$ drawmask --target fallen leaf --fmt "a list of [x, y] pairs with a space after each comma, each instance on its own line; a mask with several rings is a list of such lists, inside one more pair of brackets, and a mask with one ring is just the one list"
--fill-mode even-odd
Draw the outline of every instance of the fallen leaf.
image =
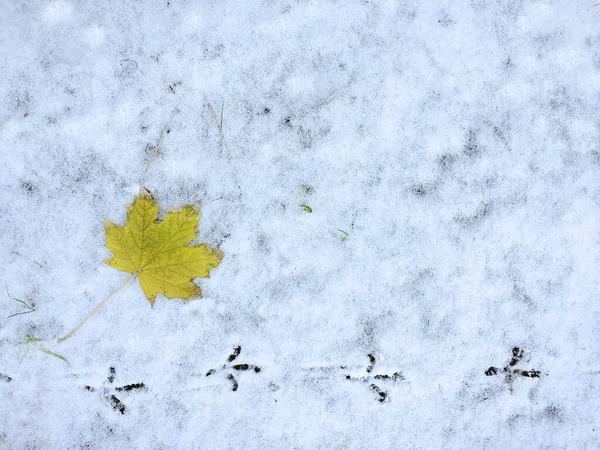
[[106, 247], [115, 255], [104, 262], [121, 271], [135, 274], [139, 279], [141, 287], [150, 303], [153, 307], [157, 293], [169, 298], [189, 299], [201, 296], [201, 289], [193, 282], [192, 278], [210, 278], [210, 271], [218, 266], [223, 257], [223, 253], [204, 244], [189, 247], [186, 245], [198, 235], [199, 210], [190, 204], [178, 210], [170, 210], [162, 221], [157, 220], [158, 206], [148, 191], [141, 187], [140, 193], [135, 199], [133, 205], [128, 205], [127, 224], [123, 227], [114, 224], [105, 219]]
[[133, 204], [127, 206], [127, 224], [122, 227], [105, 220], [106, 247], [112, 252], [114, 256], [104, 261], [110, 266], [132, 274], [124, 283], [110, 294], [71, 332], [57, 341], [62, 342], [69, 338], [80, 328], [114, 295], [135, 278], [139, 278], [141, 287], [152, 307], [158, 294], [171, 298], [189, 299], [201, 296], [201, 289], [193, 282], [193, 278], [209, 278], [211, 270], [219, 265], [224, 253], [205, 244], [187, 246], [198, 234], [199, 211], [195, 206], [187, 205], [178, 210], [170, 210], [162, 221], [158, 221], [158, 206], [148, 191], [142, 187]]

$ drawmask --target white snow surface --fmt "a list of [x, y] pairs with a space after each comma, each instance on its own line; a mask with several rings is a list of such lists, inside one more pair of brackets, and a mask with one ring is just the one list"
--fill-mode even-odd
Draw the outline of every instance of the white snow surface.
[[[3, 292], [0, 301], [0, 449], [332, 449], [469, 448], [600, 449], [600, 116], [600, 8], [590, 3], [554, 0], [332, 1], [159, 1], [7, 0], [0, 6], [0, 281], [12, 296], [35, 304], [35, 313], [7, 316], [27, 309]], [[205, 295], [192, 301], [158, 299], [152, 310], [137, 282], [127, 285], [67, 342], [57, 342], [129, 276], [101, 263], [111, 254], [105, 247], [103, 217], [124, 226], [126, 204], [130, 204], [142, 185], [152, 192], [163, 213], [186, 204], [201, 204], [202, 216], [198, 241], [221, 249], [226, 256], [210, 278], [196, 280]], [[165, 139], [148, 171], [144, 172], [163, 130]], [[513, 366], [506, 366], [517, 346], [524, 356]], [[540, 371], [540, 378], [522, 377], [515, 369]], [[258, 365], [261, 372], [236, 370], [234, 364]], [[131, 383], [144, 383], [146, 389], [115, 390]], [[241, 354], [230, 364], [226, 359], [239, 345]], [[113, 395], [125, 405], [124, 415], [115, 406]], [[490, 366], [498, 367], [497, 375], [485, 376]], [[65, 356], [66, 363], [41, 348]], [[26, 344], [27, 335], [42, 340]], [[399, 374], [394, 380], [374, 376]]]

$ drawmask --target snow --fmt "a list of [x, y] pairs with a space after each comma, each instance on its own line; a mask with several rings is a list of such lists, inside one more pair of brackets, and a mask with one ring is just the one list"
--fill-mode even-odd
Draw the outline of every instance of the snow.
[[[600, 269], [600, 6], [556, 0], [388, 1], [107, 1], [47, 0], [34, 2], [5, 2], [0, 11], [0, 209], [1, 279], [11, 296], [35, 303], [36, 312], [7, 318], [25, 307], [4, 294], [0, 322], [0, 448], [104, 449], [239, 448], [598, 448], [599, 424]], [[152, 310], [137, 283], [126, 286], [68, 341], [56, 343], [129, 276], [100, 263], [110, 255], [104, 245], [103, 217], [120, 224], [141, 184], [151, 191], [163, 213], [190, 202], [202, 205], [199, 241], [221, 249], [226, 257], [209, 279], [197, 280], [205, 296], [190, 302], [160, 298]], [[524, 355], [510, 370], [540, 370], [540, 379], [516, 375], [510, 384], [502, 372], [517, 346]], [[261, 367], [260, 373], [221, 367], [245, 363]], [[143, 382], [146, 390], [116, 391], [116, 387]], [[148, 171], [144, 172], [162, 132], [165, 137]], [[124, 415], [112, 406], [112, 394], [126, 406]], [[375, 379], [375, 375], [397, 373], [405, 379]], [[232, 364], [226, 360], [238, 345], [242, 351]], [[70, 364], [43, 352], [42, 348], [65, 356]], [[368, 354], [377, 360], [370, 374]], [[373, 386], [387, 393], [384, 403]], [[233, 392], [230, 372], [240, 386]], [[485, 376], [492, 365], [501, 373]], [[27, 335], [43, 341], [26, 344]], [[223, 134], [218, 128], [223, 106]]]

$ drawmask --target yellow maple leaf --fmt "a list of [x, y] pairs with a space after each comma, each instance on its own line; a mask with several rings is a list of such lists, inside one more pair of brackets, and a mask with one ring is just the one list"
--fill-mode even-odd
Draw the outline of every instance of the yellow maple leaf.
[[130, 278], [101, 302], [73, 331], [59, 340], [61, 342], [69, 338], [115, 294], [137, 276], [143, 291], [152, 307], [158, 293], [168, 298], [179, 298], [188, 300], [201, 295], [200, 287], [193, 282], [193, 278], [210, 278], [210, 271], [218, 266], [224, 256], [220, 250], [212, 248], [205, 244], [187, 246], [198, 234], [199, 210], [190, 204], [180, 209], [169, 211], [162, 222], [158, 220], [158, 206], [148, 191], [142, 187], [139, 194], [134, 200], [133, 204], [127, 206], [127, 221], [124, 227], [116, 225], [105, 219], [106, 246], [114, 255], [105, 261], [108, 265], [124, 272], [133, 273]]
[[158, 207], [148, 191], [143, 188], [135, 199], [133, 205], [128, 205], [127, 224], [123, 227], [114, 224], [105, 219], [106, 247], [115, 255], [104, 262], [122, 271], [137, 274], [141, 287], [152, 306], [157, 294], [162, 294], [166, 297], [188, 299], [201, 296], [201, 290], [191, 279], [196, 278], [210, 278], [210, 270], [218, 266], [223, 257], [223, 253], [204, 244], [188, 247], [187, 244], [196, 237], [199, 218], [199, 213], [196, 207], [187, 205], [178, 210], [170, 210], [162, 222], [157, 221]]

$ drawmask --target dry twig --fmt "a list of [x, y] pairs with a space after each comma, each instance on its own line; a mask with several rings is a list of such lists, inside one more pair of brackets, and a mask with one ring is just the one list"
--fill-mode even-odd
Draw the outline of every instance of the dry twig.
[[215, 121], [221, 135], [223, 135], [223, 127], [224, 107], [224, 102], [223, 100], [222, 105], [220, 117], [220, 120], [218, 119], [215, 111], [212, 105], [209, 102], [208, 106]]

